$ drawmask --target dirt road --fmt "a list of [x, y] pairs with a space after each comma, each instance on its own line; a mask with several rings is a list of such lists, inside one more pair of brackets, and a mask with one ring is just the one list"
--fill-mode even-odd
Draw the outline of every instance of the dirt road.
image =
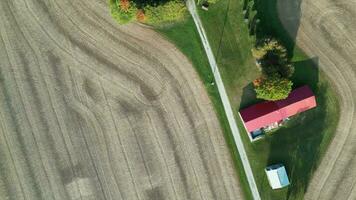
[[1, 0], [0, 5], [0, 191], [0, 199], [52, 200], [103, 199], [123, 200], [139, 199], [168, 200], [194, 199], [242, 199], [237, 179], [222, 133], [210, 102], [202, 84], [190, 63], [177, 49], [154, 32], [138, 25], [119, 27], [111, 20], [105, 0], [59, 0]]
[[356, 199], [356, 190], [355, 186], [356, 180], [356, 119], [355, 112], [356, 90], [356, 22], [355, 18], [356, 10], [356, 2], [347, 0], [278, 0], [278, 6], [280, 18], [285, 26], [292, 36], [296, 38], [297, 43], [308, 55], [318, 57], [320, 68], [328, 75], [340, 97], [341, 111], [341, 116], [335, 136], [328, 150], [319, 167], [316, 171], [307, 190], [305, 199], [336, 200], [352, 200]]

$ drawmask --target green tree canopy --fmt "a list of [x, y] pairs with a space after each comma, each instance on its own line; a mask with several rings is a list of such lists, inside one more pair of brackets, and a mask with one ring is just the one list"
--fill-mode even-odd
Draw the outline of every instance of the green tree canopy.
[[287, 51], [285, 47], [280, 44], [277, 40], [269, 38], [265, 38], [258, 41], [255, 48], [252, 49], [252, 53], [255, 58], [257, 59], [261, 59], [269, 52], [273, 52], [273, 54], [276, 54], [280, 56], [280, 57], [287, 58]]
[[257, 94], [257, 98], [274, 101], [283, 99], [287, 98], [292, 89], [293, 82], [288, 79], [292, 76], [294, 72], [294, 68], [289, 61], [286, 48], [274, 39], [267, 38], [259, 41], [256, 46], [256, 47], [251, 50], [253, 55], [259, 63], [262, 71], [262, 78], [256, 79], [254, 82], [255, 90]]
[[268, 77], [269, 78], [263, 77], [255, 80], [254, 83], [255, 89], [257, 96], [257, 98], [273, 101], [280, 100], [287, 98], [292, 89], [292, 87], [293, 83], [289, 80], [286, 78], [281, 77], [277, 74], [275, 74]]
[[146, 23], [150, 24], [154, 24], [167, 23], [182, 20], [185, 16], [187, 14], [187, 10], [185, 5], [183, 1], [177, 0], [173, 0], [164, 4], [156, 6], [151, 6], [149, 5], [144, 8], [145, 15], [147, 20], [146, 19]]
[[[128, 23], [132, 21], [137, 21], [148, 24], [153, 25], [160, 25], [174, 22], [183, 20], [188, 14], [186, 6], [184, 0], [109, 0], [110, 5], [111, 13], [114, 19], [120, 24], [124, 24]], [[216, 0], [207, 0], [211, 3]]]
[[264, 39], [259, 42], [258, 43], [255, 48], [252, 49], [252, 53], [254, 57], [258, 60], [260, 64], [262, 69], [262, 73], [266, 76], [277, 73], [282, 77], [288, 78], [291, 77], [294, 72], [294, 68], [290, 63], [287, 56], [287, 52], [286, 48], [277, 41], [278, 40], [267, 38], [269, 39]]
[[128, 0], [111, 0], [109, 1], [110, 5], [111, 15], [118, 23], [123, 24], [127, 23], [135, 19], [135, 18], [137, 11], [136, 5]]

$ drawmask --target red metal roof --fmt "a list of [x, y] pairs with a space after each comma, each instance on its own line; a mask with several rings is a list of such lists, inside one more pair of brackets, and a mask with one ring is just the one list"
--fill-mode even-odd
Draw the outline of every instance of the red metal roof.
[[241, 117], [248, 132], [251, 132], [269, 125], [275, 122], [278, 122], [288, 117], [292, 116], [310, 109], [316, 107], [316, 102], [314, 94], [308, 86], [303, 86], [292, 91], [286, 99], [277, 101], [268, 101], [257, 104], [242, 110], [240, 112]]

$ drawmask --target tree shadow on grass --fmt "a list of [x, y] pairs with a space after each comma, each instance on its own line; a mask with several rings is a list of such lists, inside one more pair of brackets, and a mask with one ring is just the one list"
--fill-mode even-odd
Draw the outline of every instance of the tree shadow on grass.
[[240, 102], [239, 109], [239, 110], [253, 105], [258, 103], [264, 100], [261, 100], [256, 98], [256, 93], [254, 89], [254, 87], [252, 83], [250, 83], [244, 87], [243, 90]]
[[326, 95], [327, 89], [327, 85], [319, 83], [319, 71], [316, 65], [317, 58], [294, 63], [296, 70], [294, 75], [292, 78], [296, 87], [304, 85], [309, 85], [316, 97], [317, 103], [317, 107], [293, 117], [291, 119], [286, 125], [275, 132], [269, 137], [270, 147], [270, 153], [267, 165], [281, 163], [285, 165], [291, 184], [288, 188], [287, 199], [295, 197], [304, 194], [307, 188], [311, 176], [317, 165], [320, 158], [320, 148], [325, 135], [323, 131], [326, 126], [327, 128], [327, 99]]
[[[280, 20], [279, 20], [277, 0], [254, 0], [256, 5], [257, 17], [260, 21], [256, 29], [256, 38], [257, 40], [268, 37], [272, 37], [278, 39], [287, 49], [289, 58], [293, 57], [295, 46], [295, 41], [298, 31], [300, 24], [301, 10], [301, 6], [302, 0], [283, 0], [281, 4], [283, 7], [283, 12], [287, 13], [288, 18], [284, 20], [288, 23], [282, 24]], [[286, 26], [284, 29], [284, 25]]]
[[318, 57], [314, 57], [309, 59], [301, 61], [293, 62], [292, 64], [294, 67], [295, 71], [291, 79], [293, 82], [293, 88], [297, 88], [300, 87], [304, 85], [308, 85], [312, 90], [312, 91], [316, 93], [318, 89], [319, 75], [319, 69], [318, 67], [319, 59]]

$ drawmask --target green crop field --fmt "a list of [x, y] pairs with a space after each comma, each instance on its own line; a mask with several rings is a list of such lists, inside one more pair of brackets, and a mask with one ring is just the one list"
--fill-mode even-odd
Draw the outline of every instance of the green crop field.
[[[256, 13], [260, 21], [256, 35], [251, 36], [243, 15], [243, 1], [220, 0], [217, 4], [210, 6], [209, 11], [199, 11], [228, 93], [245, 145], [262, 199], [276, 200], [281, 199], [302, 199], [306, 188], [313, 172], [316, 168], [328, 145], [333, 137], [339, 116], [339, 107], [337, 99], [323, 72], [319, 71], [317, 58], [309, 58], [300, 50], [296, 47], [293, 41], [284, 30], [279, 20], [275, 6], [277, 0], [256, 1], [252, 13]], [[287, 125], [269, 135], [264, 139], [251, 144], [237, 114], [239, 109], [261, 101], [256, 99], [251, 82], [260, 75], [250, 51], [256, 41], [256, 36], [260, 38], [266, 36], [272, 36], [278, 39], [287, 47], [289, 55], [295, 67], [295, 73], [292, 78], [295, 88], [306, 84], [311, 87], [317, 98], [318, 107], [292, 118]], [[190, 18], [185, 21], [172, 26], [157, 29], [164, 35], [173, 42], [192, 62], [205, 84], [216, 110], [225, 133], [225, 137], [230, 148], [238, 170], [246, 198], [251, 200], [251, 195], [237, 154], [229, 128], [216, 88], [211, 85], [213, 78], [203, 49], [192, 19]], [[269, 185], [263, 169], [268, 165], [282, 162], [286, 167], [291, 183], [289, 187], [279, 190], [272, 190]]]

